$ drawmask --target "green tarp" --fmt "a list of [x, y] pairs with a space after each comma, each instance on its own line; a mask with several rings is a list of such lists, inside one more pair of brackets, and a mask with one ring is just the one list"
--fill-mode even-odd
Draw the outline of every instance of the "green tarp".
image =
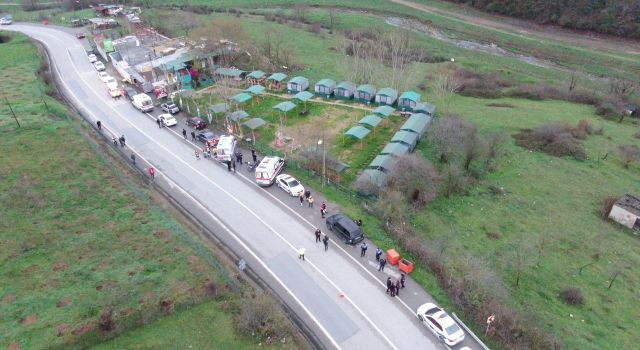
[[260, 118], [253, 118], [248, 121], [241, 124], [246, 127], [247, 127], [252, 130], [254, 130], [262, 126], [266, 125], [266, 121]]
[[395, 111], [396, 110], [392, 107], [387, 105], [377, 107], [374, 111], [374, 113], [387, 117], [394, 113]]
[[244, 92], [247, 92], [255, 95], [259, 95], [263, 93], [265, 91], [265, 87], [261, 85], [252, 85], [252, 86], [244, 90]]
[[409, 153], [409, 146], [406, 145], [402, 143], [388, 143], [383, 149], [380, 153], [383, 155], [386, 155], [401, 156], [405, 154]]
[[391, 170], [396, 160], [392, 156], [388, 155], [379, 155], [369, 164], [369, 169], [377, 169], [385, 172]]
[[314, 95], [311, 93], [307, 91], [301, 91], [293, 96], [293, 98], [298, 100], [302, 102], [305, 102], [312, 98]]
[[370, 130], [362, 126], [358, 125], [353, 127], [346, 132], [345, 135], [351, 136], [361, 140], [365, 137], [370, 133]]
[[286, 101], [282, 102], [273, 107], [274, 108], [286, 113], [287, 112], [295, 108], [296, 106], [295, 104], [289, 101]]
[[239, 103], [243, 103], [251, 99], [252, 97], [252, 95], [243, 92], [233, 96], [232, 99], [237, 102]]
[[229, 108], [229, 106], [225, 103], [221, 103], [209, 107], [209, 110], [213, 113], [217, 114], [218, 113], [226, 112]]
[[368, 125], [374, 128], [380, 124], [380, 123], [383, 119], [376, 115], [367, 115], [358, 122], [361, 124], [363, 124]]

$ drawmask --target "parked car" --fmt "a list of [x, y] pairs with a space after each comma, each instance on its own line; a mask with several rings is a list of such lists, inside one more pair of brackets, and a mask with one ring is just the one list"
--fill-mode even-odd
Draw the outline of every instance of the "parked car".
[[347, 244], [356, 244], [364, 240], [364, 234], [359, 226], [353, 220], [348, 217], [341, 214], [335, 214], [326, 218], [326, 223], [329, 230], [336, 233], [344, 239]]
[[0, 25], [8, 25], [12, 24], [12, 17], [11, 15], [7, 15], [1, 18], [0, 19]]
[[121, 91], [117, 87], [115, 88], [109, 88], [109, 93], [111, 97], [115, 98], [121, 96]]
[[94, 66], [97, 71], [104, 71], [106, 68], [104, 64], [100, 61], [97, 61], [93, 63]]
[[168, 114], [162, 114], [157, 118], [166, 126], [172, 126], [177, 125], [177, 121], [175, 117], [173, 115], [166, 113]]
[[175, 114], [179, 112], [180, 110], [178, 106], [172, 102], [168, 102], [166, 103], [162, 103], [160, 107], [161, 107], [162, 110], [168, 113]]
[[104, 83], [106, 83], [109, 78], [112, 78], [109, 74], [103, 71], [99, 72], [98, 71], [98, 76], [100, 80]]
[[284, 190], [286, 192], [295, 197], [298, 196], [305, 191], [303, 185], [296, 179], [292, 176], [287, 174], [281, 174], [276, 177], [276, 182], [277, 186]]
[[85, 38], [86, 37], [86, 33], [84, 32], [80, 32], [76, 33], [76, 38], [81, 39]]
[[449, 346], [453, 346], [463, 341], [465, 336], [464, 332], [446, 311], [432, 303], [426, 303], [417, 308], [417, 318], [442, 341]]
[[118, 83], [116, 79], [112, 77], [109, 77], [105, 79], [105, 83], [109, 89], [117, 89], [118, 87]]
[[133, 100], [133, 96], [137, 95], [138, 93], [136, 90], [131, 87], [127, 86], [125, 86], [122, 90], [124, 95], [128, 97], [131, 101]]
[[90, 63], [94, 63], [98, 61], [98, 59], [96, 55], [92, 53], [90, 53], [89, 55], [88, 53], [88, 58]]
[[210, 146], [214, 146], [217, 141], [217, 139], [215, 135], [211, 132], [202, 132], [204, 133], [199, 133], [197, 136], [197, 140], [206, 144], [209, 144]]
[[187, 124], [192, 127], [193, 127], [197, 130], [201, 130], [207, 127], [209, 125], [200, 118], [197, 117], [187, 118]]

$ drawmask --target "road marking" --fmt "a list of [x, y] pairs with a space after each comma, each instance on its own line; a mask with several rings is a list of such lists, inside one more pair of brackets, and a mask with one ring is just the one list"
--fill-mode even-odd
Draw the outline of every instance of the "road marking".
[[[120, 114], [116, 109], [107, 102], [103, 101], [111, 109], [134, 128], [153, 142], [191, 169], [193, 171], [201, 176], [250, 213], [267, 228], [289, 246], [294, 251], [298, 251], [295, 247], [266, 222], [260, 218], [258, 214], [254, 212], [245, 205], [239, 201], [229, 193], [198, 170], [193, 167], [147, 134]], [[393, 349], [397, 349], [387, 336], [383, 332], [354, 302], [351, 298], [346, 295], [344, 296], [349, 302], [360, 314], [385, 340]], [[337, 348], [341, 348], [339, 346], [327, 331], [302, 303], [292, 294], [295, 299], [318, 325]], [[325, 274], [314, 264], [307, 259], [308, 264], [310, 265], [338, 291], [342, 293], [341, 289]], [[270, 272], [288, 292], [292, 293], [270, 269]], [[61, 81], [67, 89], [79, 103], [79, 100], [62, 79]], [[89, 88], [94, 94], [99, 95], [90, 84], [87, 84], [81, 79]], [[82, 78], [82, 75], [74, 64], [72, 65], [78, 76]], [[266, 266], [253, 252], [249, 250], [256, 259], [266, 268]], [[148, 161], [132, 148], [128, 147], [151, 165], [152, 163]], [[98, 120], [93, 112], [86, 110], [94, 119]], [[72, 62], [71, 55], [68, 47], [67, 54]], [[105, 127], [109, 131], [116, 135], [109, 128]], [[239, 241], [239, 243], [246, 247], [243, 242]], [[170, 179], [165, 174], [165, 178]], [[60, 76], [57, 66], [58, 75]]]

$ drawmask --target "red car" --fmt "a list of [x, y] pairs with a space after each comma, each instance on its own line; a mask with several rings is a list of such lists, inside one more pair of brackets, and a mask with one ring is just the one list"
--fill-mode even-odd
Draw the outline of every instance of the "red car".
[[200, 118], [194, 117], [192, 118], [187, 119], [187, 124], [192, 127], [193, 127], [197, 130], [201, 130], [206, 128], [209, 125]]
[[81, 39], [85, 38], [86, 37], [86, 33], [84, 32], [80, 32], [76, 33], [76, 38]]

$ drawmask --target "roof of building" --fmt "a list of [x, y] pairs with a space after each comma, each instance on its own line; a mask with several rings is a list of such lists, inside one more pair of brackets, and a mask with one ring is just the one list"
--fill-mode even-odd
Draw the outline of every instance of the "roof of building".
[[256, 95], [259, 95], [263, 93], [265, 91], [265, 87], [261, 85], [253, 85], [243, 91], [246, 92]]
[[368, 125], [375, 128], [377, 126], [382, 122], [382, 118], [376, 115], [372, 114], [366, 116], [359, 121], [360, 124], [363, 124]]
[[224, 68], [220, 67], [215, 70], [214, 73], [215, 74], [223, 76], [238, 77], [239, 77], [246, 72], [235, 68]]
[[249, 114], [243, 110], [240, 110], [236, 111], [227, 115], [227, 118], [235, 122], [237, 122], [245, 118], [249, 117]]
[[336, 85], [336, 88], [341, 89], [352, 91], [356, 89], [356, 84], [353, 83], [349, 81], [343, 81]]
[[416, 112], [421, 112], [430, 115], [434, 115], [436, 110], [435, 106], [429, 103], [425, 102], [420, 102], [422, 103], [417, 103], [415, 107], [412, 109]]
[[419, 113], [413, 113], [401, 127], [400, 130], [412, 131], [421, 135], [426, 131], [433, 118], [425, 114]]
[[243, 103], [249, 100], [253, 97], [252, 95], [244, 92], [237, 94], [232, 97], [233, 100], [239, 103]]
[[405, 154], [409, 153], [409, 146], [408, 146], [403, 143], [388, 143], [383, 149], [380, 153], [384, 155], [386, 154], [396, 156], [401, 156]]
[[315, 84], [318, 85], [334, 88], [336, 86], [336, 82], [334, 80], [330, 79], [323, 79], [319, 81], [319, 82]]
[[260, 79], [266, 76], [266, 73], [260, 70], [256, 70], [248, 74], [247, 77], [248, 78]]
[[345, 135], [352, 136], [357, 138], [360, 140], [367, 136], [370, 132], [370, 130], [360, 125], [358, 125], [351, 128], [346, 132], [345, 131]]
[[369, 165], [370, 170], [371, 169], [378, 169], [384, 171], [390, 171], [393, 166], [396, 160], [393, 156], [387, 155], [378, 155]]
[[305, 84], [305, 83], [308, 84], [308, 79], [304, 77], [300, 76], [297, 76], [293, 78], [288, 82], [291, 83], [292, 83], [300, 85]]
[[294, 95], [293, 98], [299, 100], [303, 102], [305, 102], [315, 96], [310, 92], [306, 91], [301, 91]]
[[387, 105], [383, 105], [378, 107], [372, 112], [387, 117], [394, 113], [395, 111], [396, 110], [392, 107]]
[[229, 108], [229, 106], [225, 103], [221, 103], [219, 104], [213, 105], [209, 107], [209, 110], [213, 113], [219, 113], [226, 112]]
[[242, 125], [247, 127], [252, 130], [254, 130], [258, 128], [267, 124], [267, 122], [261, 118], [253, 118], [243, 123], [242, 124]]
[[295, 104], [289, 101], [285, 101], [278, 104], [273, 107], [275, 109], [277, 109], [283, 112], [287, 112], [295, 108], [296, 106]]
[[626, 194], [616, 202], [615, 205], [637, 216], [640, 216], [640, 200], [639, 198], [629, 194]]
[[421, 95], [418, 93], [414, 91], [406, 91], [401, 94], [400, 99], [406, 99], [417, 103], [418, 102], [420, 101]]
[[368, 93], [372, 95], [376, 94], [376, 90], [375, 86], [368, 84], [363, 84], [365, 85], [360, 85], [357, 87], [357, 91], [360, 91]]
[[400, 142], [413, 146], [417, 142], [418, 136], [416, 133], [402, 130], [401, 130], [397, 132], [396, 132], [393, 137], [391, 141], [392, 142]]
[[267, 80], [272, 80], [276, 81], [281, 82], [287, 78], [287, 75], [283, 73], [273, 73], [272, 75], [267, 78]]
[[393, 99], [397, 98], [398, 94], [397, 90], [396, 90], [392, 88], [382, 88], [375, 94], [378, 95], [382, 95], [390, 97], [394, 98]]

